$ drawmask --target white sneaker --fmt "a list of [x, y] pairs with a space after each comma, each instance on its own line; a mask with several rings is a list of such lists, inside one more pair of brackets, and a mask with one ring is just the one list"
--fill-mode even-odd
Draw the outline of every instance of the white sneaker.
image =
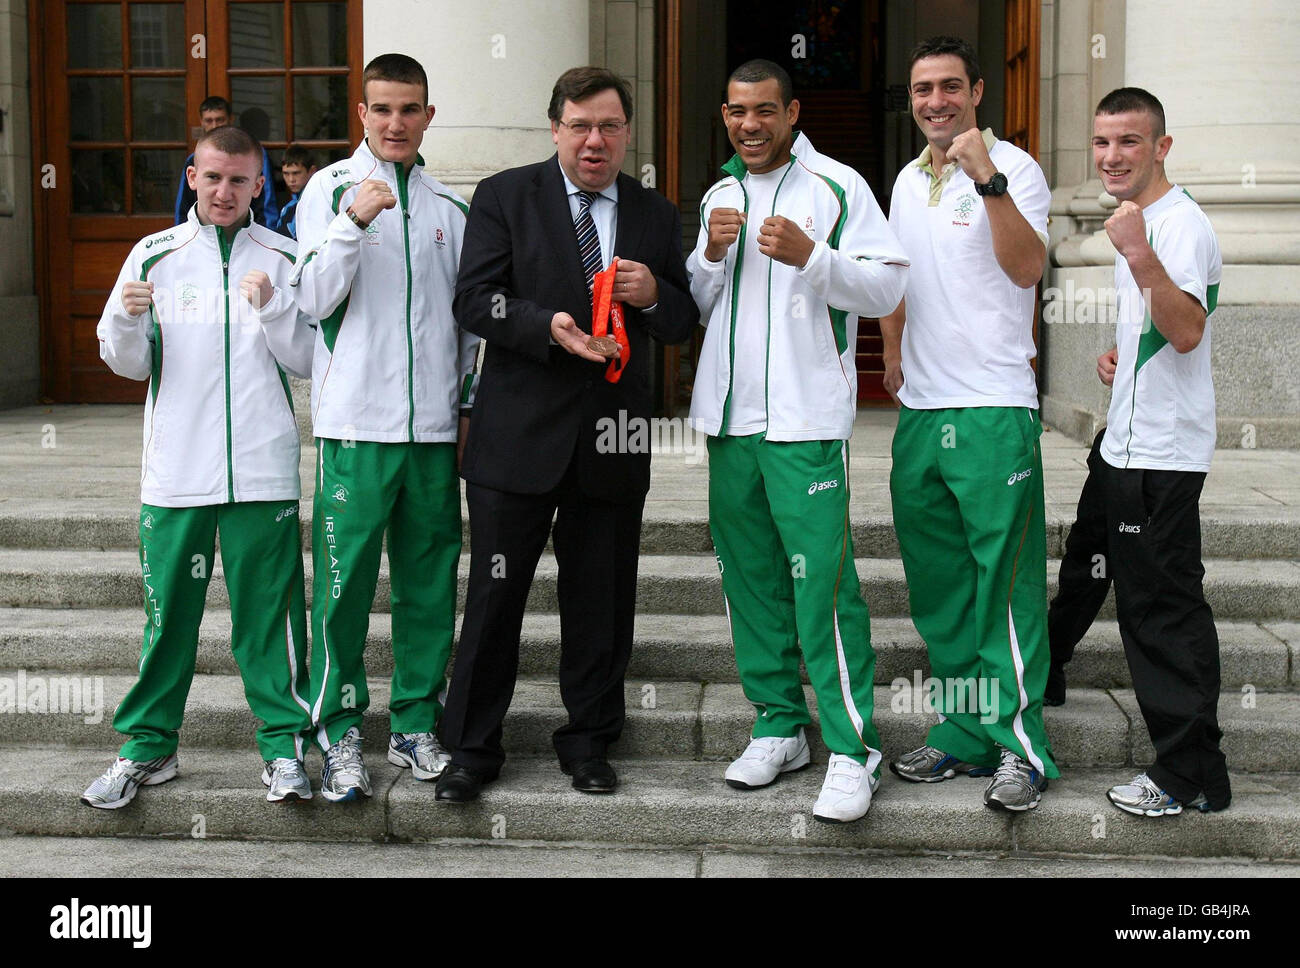
[[821, 793], [813, 807], [813, 817], [819, 821], [845, 823], [857, 820], [867, 814], [873, 795], [880, 782], [867, 772], [867, 768], [846, 755], [833, 753], [829, 759], [827, 772]]
[[810, 752], [804, 732], [801, 728], [797, 735], [791, 738], [765, 737], [752, 739], [744, 753], [728, 766], [724, 778], [729, 786], [739, 789], [755, 789], [767, 786], [776, 780], [779, 774], [802, 769], [810, 764]]

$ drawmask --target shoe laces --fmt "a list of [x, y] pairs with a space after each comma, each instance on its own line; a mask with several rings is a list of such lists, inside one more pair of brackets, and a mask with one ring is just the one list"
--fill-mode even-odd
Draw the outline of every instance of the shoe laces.
[[1130, 784], [1137, 787], [1146, 794], [1148, 799], [1155, 801], [1162, 799], [1167, 794], [1144, 772], [1134, 777]]
[[442, 747], [434, 733], [430, 732], [406, 734], [409, 739], [413, 741], [415, 751], [419, 754], [426, 755], [434, 758], [447, 755], [447, 751]]
[[1012, 750], [1002, 747], [1000, 763], [994, 774], [994, 782], [1029, 782], [1031, 768], [1028, 763]]
[[327, 753], [332, 771], [351, 774], [359, 776], [364, 767], [361, 750], [361, 736], [355, 728], [350, 728], [340, 740], [330, 748]]
[[268, 763], [272, 776], [285, 780], [295, 780], [304, 778], [304, 768], [299, 760], [291, 758], [276, 758]]

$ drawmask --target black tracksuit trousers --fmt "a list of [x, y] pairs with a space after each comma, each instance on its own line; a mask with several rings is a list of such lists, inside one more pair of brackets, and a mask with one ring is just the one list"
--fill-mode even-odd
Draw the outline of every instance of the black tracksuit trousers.
[[[1100, 434], [1089, 457], [1089, 471], [1061, 567], [1060, 589], [1049, 611], [1049, 633], [1053, 663], [1065, 663], [1100, 608], [1110, 581], [1114, 581], [1119, 625], [1136, 696], [1157, 755], [1147, 772], [1154, 782], [1180, 801], [1189, 802], [1203, 791], [1212, 810], [1224, 809], [1232, 799], [1217, 717], [1220, 680], [1219, 648], [1212, 612], [1204, 597], [1199, 508], [1205, 473], [1113, 468], [1099, 455]], [[1100, 569], [1095, 555], [1104, 555]]]

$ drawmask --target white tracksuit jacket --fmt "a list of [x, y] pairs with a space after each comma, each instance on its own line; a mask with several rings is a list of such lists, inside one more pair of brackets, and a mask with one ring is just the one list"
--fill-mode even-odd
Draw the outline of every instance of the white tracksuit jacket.
[[[771, 211], [751, 211], [745, 186], [746, 170], [738, 156], [723, 166], [728, 175], [709, 189], [701, 204], [701, 228], [696, 248], [687, 261], [692, 293], [701, 310], [701, 322], [708, 327], [698, 364], [690, 413], [693, 428], [710, 436], [726, 436], [735, 366], [763, 367], [767, 375], [767, 440], [780, 441], [847, 439], [851, 434], [857, 404], [856, 316], [879, 317], [895, 310], [903, 296], [909, 262], [864, 180], [853, 170], [817, 152], [804, 134], [797, 134]], [[816, 245], [803, 270], [761, 256], [761, 265], [745, 264], [745, 234], [757, 231], [765, 217], [781, 215], [804, 227]], [[721, 206], [748, 213], [742, 232], [720, 263], [706, 260], [709, 212]], [[766, 314], [736, 318], [741, 273], [770, 271]], [[766, 359], [732, 359], [736, 327], [758, 326], [766, 330]]]
[[[383, 442], [456, 442], [459, 411], [471, 403], [479, 337], [459, 329], [451, 309], [468, 205], [424, 170], [419, 160], [403, 181], [392, 163], [377, 159], [364, 139], [350, 158], [319, 170], [301, 193], [296, 222], [301, 257], [293, 275], [293, 296], [307, 315], [320, 319], [313, 365], [312, 412], [316, 437]], [[399, 204], [379, 213], [364, 231], [345, 214], [361, 181], [382, 178], [391, 188]]]
[[[299, 377], [309, 376], [314, 332], [309, 320], [301, 315], [289, 292], [289, 279], [295, 258], [296, 242], [251, 221], [232, 231], [199, 224], [195, 205], [184, 223], [143, 238], [133, 248], [114, 285], [97, 328], [101, 357], [115, 373], [130, 379], [150, 381], [144, 414], [141, 501], [161, 507], [190, 507], [225, 503], [298, 499], [300, 495], [299, 440], [288, 383], [281, 369]], [[153, 282], [152, 310], [134, 317], [127, 315], [121, 300], [122, 286], [129, 280]], [[265, 271], [275, 288], [273, 298], [258, 311], [240, 293], [240, 281], [251, 270]]]

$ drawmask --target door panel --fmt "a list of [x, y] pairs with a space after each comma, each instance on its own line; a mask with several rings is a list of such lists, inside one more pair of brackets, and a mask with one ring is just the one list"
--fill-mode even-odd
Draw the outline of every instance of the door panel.
[[99, 359], [95, 328], [112, 285], [134, 242], [169, 225], [184, 163], [197, 136], [198, 106], [207, 95], [235, 96], [236, 120], [262, 137], [277, 173], [280, 151], [294, 139], [315, 150], [322, 164], [346, 154], [362, 134], [353, 106], [360, 98], [361, 49], [361, 0], [54, 0], [31, 8], [29, 44], [32, 57], [34, 176], [41, 188], [35, 200], [38, 289], [41, 301], [44, 394], [57, 402], [127, 402], [144, 400], [145, 384], [116, 377]]

